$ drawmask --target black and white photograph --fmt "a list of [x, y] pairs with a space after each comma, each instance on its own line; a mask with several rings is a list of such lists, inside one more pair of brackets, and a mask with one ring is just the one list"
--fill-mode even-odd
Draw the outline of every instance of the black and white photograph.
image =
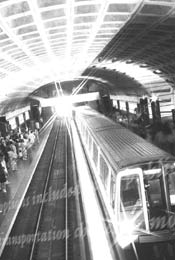
[[0, 0], [0, 260], [175, 260], [175, 0]]

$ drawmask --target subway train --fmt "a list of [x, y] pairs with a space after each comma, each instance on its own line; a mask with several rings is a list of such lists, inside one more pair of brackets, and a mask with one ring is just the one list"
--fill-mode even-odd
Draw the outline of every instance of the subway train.
[[123, 248], [129, 247], [132, 244], [148, 244], [175, 242], [175, 158], [171, 155], [136, 135], [126, 128], [86, 106], [78, 108], [74, 111], [74, 119], [84, 147], [86, 154], [94, 173], [96, 184], [104, 205], [109, 215], [116, 234], [117, 243]]

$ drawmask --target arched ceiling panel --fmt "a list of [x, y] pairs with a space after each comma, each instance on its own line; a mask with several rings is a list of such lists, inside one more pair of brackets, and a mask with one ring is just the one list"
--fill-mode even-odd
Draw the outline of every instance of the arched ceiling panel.
[[169, 81], [174, 85], [175, 75], [174, 77], [175, 61], [175, 46], [174, 42], [175, 38], [175, 1], [171, 0], [164, 0], [160, 1], [150, 0], [145, 1], [141, 1], [139, 7], [132, 17], [125, 25], [120, 31], [104, 49], [99, 55], [95, 62], [98, 63], [99, 59], [104, 62], [106, 61], [108, 62], [115, 58], [115, 61], [126, 62], [140, 65], [144, 64], [152, 70], [159, 70], [161, 75], [162, 76]]
[[[0, 81], [7, 86], [10, 85], [9, 90], [6, 90], [7, 94], [12, 91], [12, 85], [15, 79], [14, 90], [18, 86], [28, 86], [28, 80], [32, 80], [37, 84], [33, 87], [39, 87], [37, 80], [38, 72], [42, 79], [44, 77], [51, 81], [55, 78], [60, 80], [70, 77], [74, 77], [80, 74], [95, 57], [126, 22], [132, 14], [138, 1], [131, 1], [131, 4], [118, 4], [116, 7], [115, 1], [104, 1], [96, 0], [92, 1], [64, 0], [9, 0], [0, 2], [0, 52], [1, 56], [0, 65]], [[6, 97], [2, 95], [0, 97], [2, 101]], [[21, 82], [23, 76], [25, 80]]]
[[20, 98], [24, 98], [39, 87], [55, 80], [64, 81], [62, 80], [76, 78], [85, 72], [86, 68], [94, 66], [101, 67], [100, 63], [102, 62], [108, 66], [112, 61], [136, 64], [140, 66], [147, 66], [152, 70], [160, 72], [163, 79], [173, 85], [175, 78], [174, 74], [175, 64], [175, 49], [174, 45], [175, 35], [175, 0], [169, 0], [63, 0], [0, 0], [0, 82], [1, 86], [0, 97], [0, 102]]

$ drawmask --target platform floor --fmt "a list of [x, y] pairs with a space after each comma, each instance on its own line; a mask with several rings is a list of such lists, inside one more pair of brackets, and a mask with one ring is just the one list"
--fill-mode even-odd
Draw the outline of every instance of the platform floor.
[[24, 198], [26, 192], [36, 168], [37, 164], [39, 160], [48, 138], [52, 125], [51, 123], [40, 137], [40, 143], [33, 149], [32, 154], [33, 159], [31, 163], [28, 161], [24, 161], [20, 160], [18, 163], [18, 170], [15, 174], [10, 174], [8, 179], [10, 183], [6, 186], [8, 191], [5, 193], [0, 190], [0, 257], [4, 247], [11, 230], [14, 223], [19, 210]]

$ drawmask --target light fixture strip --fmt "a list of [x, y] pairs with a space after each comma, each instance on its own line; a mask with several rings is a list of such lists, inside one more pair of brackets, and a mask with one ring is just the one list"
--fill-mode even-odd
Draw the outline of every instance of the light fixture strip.
[[8, 20], [4, 20], [4, 19], [0, 13], [0, 26], [3, 30], [14, 43], [23, 51], [26, 55], [27, 56], [35, 63], [37, 62], [36, 58], [34, 57], [33, 56], [26, 46], [18, 39], [17, 35], [13, 33], [12, 28], [10, 28], [6, 21]]
[[107, 0], [105, 1], [103, 1], [103, 3], [101, 5], [100, 11], [98, 12], [98, 16], [92, 30], [84, 48], [81, 54], [82, 57], [82, 55], [86, 56], [88, 51], [88, 50], [92, 44], [102, 24], [107, 10], [109, 5], [109, 1]]
[[74, 0], [67, 0], [66, 9], [67, 25], [67, 43], [65, 56], [66, 60], [70, 62], [71, 54], [72, 41], [73, 33], [74, 17], [74, 4], [75, 4]]
[[24, 69], [22, 64], [19, 62], [11, 58], [11, 56], [7, 54], [6, 53], [1, 51], [1, 48], [0, 51], [0, 57], [2, 58], [9, 63], [10, 63], [15, 66], [21, 69], [22, 71]]
[[49, 56], [52, 61], [53, 58], [53, 54], [49, 44], [48, 39], [45, 32], [45, 27], [44, 29], [43, 23], [40, 12], [39, 11], [39, 6], [37, 5], [37, 1], [35, 0], [29, 0], [28, 3], [30, 7], [31, 12], [35, 23], [38, 29], [38, 31], [41, 37], [46, 49]]
[[49, 74], [53, 81], [55, 81], [56, 75], [56, 70], [58, 70], [58, 67], [55, 66], [55, 57], [46, 34], [45, 28], [44, 28], [42, 19], [41, 14], [39, 10], [39, 8], [37, 4], [36, 0], [28, 0], [28, 3], [30, 7], [35, 23], [36, 24], [42, 40], [46, 49], [48, 56], [50, 60], [50, 65], [47, 74]]

